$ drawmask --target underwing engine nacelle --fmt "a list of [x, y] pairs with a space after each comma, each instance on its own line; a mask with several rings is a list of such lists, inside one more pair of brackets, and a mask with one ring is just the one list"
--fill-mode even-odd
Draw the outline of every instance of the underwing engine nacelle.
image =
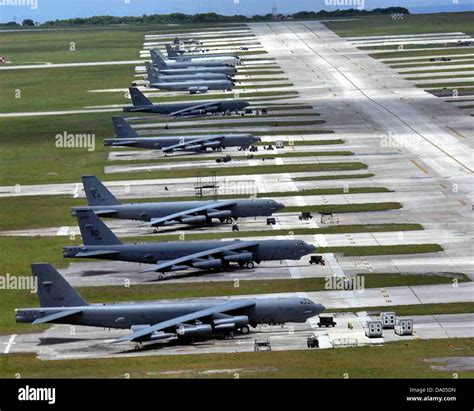
[[208, 324], [201, 324], [197, 325], [180, 325], [176, 330], [177, 335], [183, 337], [188, 337], [207, 336], [212, 334], [212, 326]]
[[241, 315], [243, 316], [233, 316], [233, 317], [217, 319], [213, 321], [214, 329], [215, 331], [224, 332], [234, 331], [243, 327], [249, 325], [249, 320], [248, 316]]
[[[139, 341], [154, 341], [166, 339], [176, 336], [172, 333], [165, 333], [161, 332], [159, 333], [153, 333], [150, 335], [145, 336]], [[149, 325], [135, 325], [130, 328], [134, 332], [140, 331], [149, 327]]]
[[182, 220], [181, 221], [186, 224], [196, 224], [203, 223], [207, 222], [207, 216], [203, 215], [199, 215], [199, 216], [186, 217], [182, 218]]
[[233, 255], [230, 255], [224, 256], [224, 260], [229, 262], [233, 262], [244, 263], [253, 261], [253, 257], [252, 253], [245, 252], [247, 253], [241, 253]]
[[222, 261], [219, 259], [207, 259], [209, 260], [197, 261], [192, 263], [192, 266], [196, 268], [205, 269], [217, 269], [222, 268]]
[[188, 89], [191, 95], [192, 94], [198, 94], [207, 93], [208, 89], [208, 87], [201, 87], [197, 86], [195, 87], [191, 87]]
[[209, 212], [207, 213], [208, 217], [213, 218], [229, 218], [232, 216], [232, 212], [229, 210], [225, 210], [221, 211], [217, 211]]

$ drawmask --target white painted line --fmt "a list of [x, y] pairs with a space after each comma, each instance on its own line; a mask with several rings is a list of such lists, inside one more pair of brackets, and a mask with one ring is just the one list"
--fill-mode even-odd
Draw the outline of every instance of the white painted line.
[[59, 228], [56, 235], [59, 236], [65, 236], [69, 235], [69, 227], [67, 226], [63, 226]]
[[4, 354], [8, 354], [12, 346], [15, 344], [14, 341], [17, 335], [16, 334], [12, 334], [14, 335], [11, 335], [7, 343], [3, 343], [6, 345], [4, 352]]

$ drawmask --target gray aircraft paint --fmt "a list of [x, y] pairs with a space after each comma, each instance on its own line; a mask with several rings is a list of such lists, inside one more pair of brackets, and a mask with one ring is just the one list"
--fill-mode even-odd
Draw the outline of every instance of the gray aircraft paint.
[[231, 90], [235, 83], [232, 81], [227, 79], [221, 80], [207, 80], [201, 79], [177, 81], [163, 81], [162, 76], [159, 75], [151, 64], [146, 63], [147, 74], [148, 74], [149, 87], [165, 90], [178, 91], [188, 91], [191, 93], [203, 93], [209, 90]]
[[233, 134], [211, 135], [198, 135], [178, 136], [140, 137], [122, 117], [112, 117], [112, 119], [116, 138], [112, 139], [104, 139], [104, 146], [122, 146], [138, 148], [161, 150], [165, 152], [182, 151], [189, 151], [193, 152], [204, 151], [208, 148], [213, 149], [223, 149], [227, 147], [236, 147], [247, 148], [262, 140], [250, 134]]
[[240, 60], [240, 58], [237, 54], [221, 53], [215, 53], [201, 52], [197, 53], [185, 50], [180, 50], [178, 51], [169, 44], [166, 45], [167, 54], [169, 59], [182, 59], [205, 58], [231, 58], [236, 60]]
[[170, 103], [154, 104], [144, 96], [142, 92], [137, 88], [131, 87], [129, 90], [133, 106], [124, 107], [123, 112], [146, 112], [164, 114], [175, 116], [197, 115], [209, 113], [237, 113], [249, 106], [248, 101], [239, 99], [223, 100], [213, 100], [196, 102], [176, 103]]
[[239, 240], [227, 241], [184, 241], [149, 243], [129, 243], [123, 244], [92, 210], [86, 208], [75, 211], [84, 246], [63, 246], [63, 257], [68, 258], [94, 258], [152, 264], [160, 266], [164, 263], [168, 267], [161, 269], [155, 269], [160, 272], [175, 271], [190, 268], [199, 268], [204, 269], [225, 267], [232, 262], [236, 262], [240, 264], [265, 261], [296, 260], [314, 251], [315, 247], [301, 240], [266, 240], [244, 241]]
[[184, 74], [180, 74], [176, 75], [170, 74], [164, 74], [158, 73], [160, 81], [167, 82], [178, 82], [187, 81], [210, 80], [230, 80], [230, 76], [222, 73], [208, 72], [200, 72], [202, 73]]
[[[326, 308], [306, 298], [252, 298], [227, 300], [223, 299], [201, 299], [172, 302], [121, 303], [89, 305], [49, 263], [32, 264], [32, 273], [39, 283], [37, 294], [40, 302], [40, 307], [15, 309], [16, 323], [53, 323], [102, 327], [139, 330], [157, 324], [159, 329], [165, 332], [164, 338], [179, 334], [180, 326], [193, 326], [190, 322], [183, 324], [173, 320], [185, 316], [198, 319], [203, 323], [208, 325], [210, 333], [207, 337], [220, 333], [218, 324], [224, 321], [232, 325], [226, 331], [233, 331], [248, 325], [255, 327], [260, 324], [304, 323], [308, 318], [318, 315]], [[153, 340], [153, 333], [148, 333], [141, 341]], [[198, 315], [205, 309], [211, 313], [203, 318]], [[167, 323], [171, 325], [164, 328], [158, 325]]]
[[155, 65], [160, 69], [184, 68], [195, 67], [233, 67], [233, 65], [218, 61], [181, 61], [179, 62], [166, 60], [159, 50], [155, 49], [151, 49], [150, 54], [154, 65]]
[[160, 74], [167, 75], [172, 75], [204, 73], [219, 73], [227, 75], [231, 77], [235, 76], [237, 70], [233, 67], [226, 66], [216, 67], [193, 67], [171, 68], [159, 68], [154, 62], [153, 65]]
[[177, 62], [220, 62], [228, 64], [233, 65], [241, 64], [240, 58], [236, 56], [226, 55], [217, 55], [195, 54], [179, 54], [175, 52], [171, 49], [171, 47], [168, 43], [166, 46], [168, 58]]
[[[246, 217], [269, 216], [282, 209], [284, 205], [270, 199], [243, 199], [229, 200], [185, 201], [122, 204], [95, 176], [83, 176], [82, 181], [89, 208], [96, 214], [102, 217], [147, 221], [159, 218], [164, 218], [179, 213], [185, 213], [184, 217], [197, 216], [198, 220], [201, 216], [206, 217], [206, 221], [195, 221], [195, 224], [209, 223], [214, 220], [225, 220], [230, 218], [234, 219]], [[170, 225], [174, 223], [183, 223], [181, 218], [159, 225]], [[209, 208], [198, 213], [190, 213], [191, 210], [206, 207]], [[74, 207], [71, 215], [75, 215], [76, 209], [85, 207]], [[212, 215], [217, 215], [213, 219]]]

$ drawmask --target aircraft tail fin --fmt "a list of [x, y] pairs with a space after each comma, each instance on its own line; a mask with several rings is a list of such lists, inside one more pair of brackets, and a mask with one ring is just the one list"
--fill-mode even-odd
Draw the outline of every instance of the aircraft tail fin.
[[178, 53], [172, 48], [170, 44], [166, 44], [166, 48], [168, 57], [173, 58], [178, 57]]
[[165, 61], [164, 57], [158, 49], [151, 49], [150, 54], [152, 59], [153, 65], [157, 66], [159, 70], [160, 69], [167, 69], [168, 67], [167, 63]]
[[123, 244], [115, 235], [102, 221], [91, 209], [85, 208], [75, 210], [77, 219], [84, 245], [86, 246], [109, 245], [118, 245]]
[[115, 116], [112, 119], [113, 124], [116, 138], [118, 139], [122, 138], [127, 139], [131, 139], [139, 137], [135, 130], [131, 127], [123, 117]]
[[89, 206], [103, 206], [119, 205], [120, 201], [109, 191], [97, 177], [93, 176], [82, 176], [82, 181], [87, 200]]
[[45, 263], [36, 263], [31, 265], [32, 274], [37, 280], [38, 284], [37, 293], [41, 307], [62, 307], [87, 306], [88, 304], [57, 270], [50, 264]]
[[159, 80], [159, 76], [156, 72], [154, 66], [147, 62], [146, 64], [145, 62], [147, 73], [148, 81], [151, 83], [158, 82]]
[[132, 101], [133, 106], [145, 106], [152, 105], [151, 101], [147, 99], [144, 95], [138, 88], [132, 87], [133, 88], [129, 88], [129, 90]]

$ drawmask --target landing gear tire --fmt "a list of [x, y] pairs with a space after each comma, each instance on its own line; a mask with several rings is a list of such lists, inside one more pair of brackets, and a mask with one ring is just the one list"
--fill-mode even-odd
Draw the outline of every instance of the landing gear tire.
[[224, 220], [226, 224], [231, 224], [233, 223], [233, 219], [231, 218], [227, 218]]
[[248, 269], [253, 269], [255, 266], [254, 262], [250, 262], [252, 261], [245, 263], [245, 267]]
[[246, 335], [249, 334], [250, 330], [248, 326], [243, 326], [240, 330], [242, 334]]

